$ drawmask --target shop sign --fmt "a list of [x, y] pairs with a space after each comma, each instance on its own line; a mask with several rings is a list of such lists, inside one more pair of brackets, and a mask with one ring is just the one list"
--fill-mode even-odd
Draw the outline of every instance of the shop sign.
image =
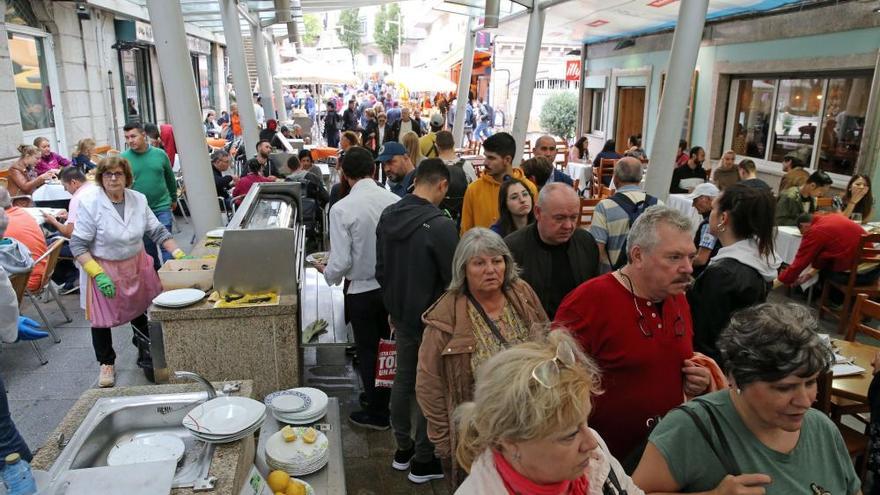
[[151, 25], [140, 21], [135, 21], [135, 28], [136, 40], [149, 43], [154, 43], [153, 33]]
[[567, 60], [566, 63], [565, 80], [570, 81], [580, 81], [581, 65], [581, 60]]
[[481, 51], [489, 51], [491, 44], [491, 34], [486, 31], [477, 31], [475, 38], [475, 49]]
[[187, 46], [189, 51], [195, 53], [206, 54], [210, 54], [210, 42], [206, 40], [187, 35]]

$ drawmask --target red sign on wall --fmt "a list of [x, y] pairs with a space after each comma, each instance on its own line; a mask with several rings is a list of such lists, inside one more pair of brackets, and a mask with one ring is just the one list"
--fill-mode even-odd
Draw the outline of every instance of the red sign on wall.
[[581, 65], [581, 60], [568, 60], [566, 63], [566, 74], [565, 79], [568, 81], [580, 81]]

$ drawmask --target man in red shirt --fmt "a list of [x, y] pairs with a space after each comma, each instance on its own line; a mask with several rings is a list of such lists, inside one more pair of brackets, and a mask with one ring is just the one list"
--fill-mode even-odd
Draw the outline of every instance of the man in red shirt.
[[628, 235], [628, 264], [619, 270], [587, 281], [567, 295], [555, 315], [554, 326], [570, 328], [587, 354], [596, 360], [603, 372], [603, 393], [593, 399], [593, 411], [589, 421], [605, 440], [612, 454], [623, 462], [624, 467], [634, 468], [640, 458], [644, 443], [655, 420], [683, 402], [684, 394], [694, 396], [705, 393], [710, 382], [709, 370], [693, 365], [692, 322], [685, 292], [692, 282], [692, 260], [696, 252], [691, 237], [691, 221], [675, 209], [664, 206], [652, 206], [636, 219]]
[[[787, 285], [802, 284], [814, 276], [817, 271], [821, 271], [828, 276], [836, 278], [845, 283], [849, 274], [842, 273], [850, 269], [857, 252], [860, 239], [866, 232], [860, 225], [839, 213], [826, 213], [813, 216], [806, 214], [797, 218], [798, 226], [803, 236], [794, 260], [778, 277], [779, 281]], [[858, 275], [856, 284], [865, 285], [876, 279], [880, 271], [875, 269]]]

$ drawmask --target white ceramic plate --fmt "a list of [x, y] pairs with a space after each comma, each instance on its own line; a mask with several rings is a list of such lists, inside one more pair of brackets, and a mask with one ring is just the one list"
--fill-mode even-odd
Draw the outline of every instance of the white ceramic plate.
[[292, 418], [300, 417], [301, 418], [308, 418], [314, 416], [319, 413], [323, 414], [326, 410], [329, 401], [327, 394], [318, 389], [309, 387], [298, 387], [300, 388], [291, 389], [308, 395], [311, 399], [311, 405], [308, 409], [289, 416]]
[[214, 229], [209, 231], [206, 233], [206, 237], [211, 238], [222, 238], [224, 234], [225, 229], [223, 228], [217, 228], [219, 229]]
[[163, 292], [153, 299], [153, 303], [158, 306], [171, 307], [184, 307], [202, 300], [206, 295], [205, 291], [189, 288], [184, 289], [177, 289]]
[[233, 439], [244, 438], [248, 433], [252, 433], [261, 427], [267, 415], [263, 414], [256, 422], [245, 429], [239, 432], [232, 434], [213, 434], [195, 431], [196, 430], [189, 430], [190, 434], [205, 441], [212, 442], [222, 441], [226, 442], [233, 441]]
[[294, 389], [290, 390], [285, 390], [274, 392], [266, 396], [264, 402], [275, 411], [287, 414], [293, 413], [297, 413], [305, 411], [311, 406], [312, 399], [309, 395], [297, 390]]
[[294, 428], [298, 438], [292, 442], [285, 442], [280, 431], [272, 435], [268, 440], [265, 447], [266, 456], [279, 466], [285, 466], [297, 474], [305, 474], [316, 471], [325, 465], [329, 457], [329, 441], [324, 433], [319, 431], [315, 442], [311, 444], [304, 443], [302, 435], [307, 429], [303, 427]]
[[183, 457], [185, 450], [185, 444], [179, 437], [167, 434], [155, 434], [135, 437], [123, 442], [117, 443], [111, 450], [107, 458], [107, 465], [113, 466], [172, 460], [176, 463]]
[[292, 425], [307, 425], [318, 422], [320, 420], [326, 415], [326, 410], [322, 410], [311, 416], [303, 417], [295, 415], [287, 415], [273, 411], [272, 412], [273, 417], [279, 422]]
[[194, 432], [215, 435], [237, 435], [252, 426], [265, 416], [266, 407], [263, 403], [249, 398], [232, 396], [234, 397], [218, 397], [197, 406], [190, 411], [183, 420], [183, 426]]

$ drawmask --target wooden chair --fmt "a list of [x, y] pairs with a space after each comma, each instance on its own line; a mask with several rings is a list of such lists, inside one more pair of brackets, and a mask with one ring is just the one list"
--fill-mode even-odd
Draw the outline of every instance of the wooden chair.
[[[865, 432], [861, 432], [851, 427], [842, 424], [838, 421], [835, 422], [844, 440], [847, 449], [859, 477], [863, 482], [867, 469], [867, 456], [869, 443], [868, 438]], [[833, 408], [832, 395], [832, 384], [833, 376], [830, 370], [828, 372], [819, 375], [817, 382], [817, 392], [816, 401], [812, 407], [828, 415], [832, 415]]]
[[46, 261], [46, 267], [42, 278], [40, 287], [35, 291], [26, 290], [26, 295], [36, 309], [47, 330], [52, 336], [56, 343], [62, 342], [55, 332], [54, 328], [42, 309], [39, 304], [39, 297], [45, 294], [49, 294], [59, 307], [68, 323], [72, 321], [57, 292], [51, 282], [51, 278], [57, 264], [59, 257], [61, 248], [67, 239], [58, 239], [50, 246], [44, 254], [35, 260], [34, 265]]
[[593, 217], [597, 204], [602, 200], [597, 198], [580, 198], [580, 215], [578, 223], [578, 228], [589, 228], [592, 222]]
[[600, 188], [600, 191], [598, 197], [599, 199], [603, 199], [611, 197], [614, 193], [610, 187], [602, 185]]
[[526, 140], [524, 146], [523, 155], [524, 159], [528, 159], [532, 157], [533, 151], [532, 147], [531, 142], [530, 140]]
[[[856, 285], [856, 280], [860, 266], [864, 270], [869, 269], [872, 263], [880, 263], [880, 247], [875, 247], [875, 243], [880, 243], [880, 234], [864, 234], [859, 241], [859, 246], [850, 268], [847, 282], [843, 284], [834, 281], [829, 278], [825, 280], [819, 302], [818, 315], [820, 320], [826, 312], [839, 319], [838, 333], [845, 334], [847, 320], [854, 296], [863, 293], [869, 296], [880, 296], [880, 281], [875, 281], [867, 285]], [[843, 305], [839, 311], [829, 306], [828, 299], [832, 287], [844, 293]]]
[[833, 209], [833, 198], [829, 197], [817, 197], [816, 200], [816, 206], [817, 210], [829, 210]]
[[[16, 295], [19, 308], [20, 308], [26, 291], [30, 275], [32, 270], [27, 270], [29, 271], [17, 274], [10, 274], [9, 277], [10, 283]], [[42, 366], [48, 363], [48, 361], [39, 348], [36, 340], [31, 340], [30, 343]]]
[[605, 185], [604, 179], [608, 177], [609, 183], [614, 173], [614, 166], [617, 160], [611, 159], [601, 159], [598, 167], [592, 167], [592, 185], [591, 192], [593, 197], [598, 197], [601, 191], [601, 187]]
[[880, 340], [880, 330], [877, 329], [863, 322], [867, 318], [875, 320], [880, 320], [880, 303], [871, 300], [867, 294], [860, 293], [856, 296], [851, 318], [850, 316], [848, 329], [845, 336], [845, 340], [850, 341], [855, 341], [856, 335], [860, 333], [865, 335], [874, 339]]
[[567, 167], [569, 159], [569, 148], [567, 143], [563, 140], [556, 140], [556, 155], [554, 164], [561, 170], [564, 171]]

